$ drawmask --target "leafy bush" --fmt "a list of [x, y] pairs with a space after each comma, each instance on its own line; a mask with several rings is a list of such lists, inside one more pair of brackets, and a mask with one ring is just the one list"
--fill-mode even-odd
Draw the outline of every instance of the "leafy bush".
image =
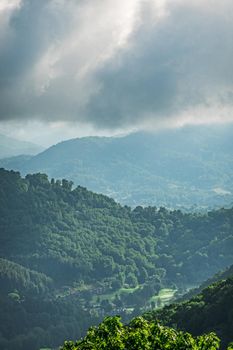
[[213, 333], [211, 333], [194, 338], [191, 334], [175, 330], [171, 328], [165, 327], [157, 323], [151, 323], [140, 317], [133, 319], [129, 325], [124, 326], [120, 321], [120, 317], [116, 316], [117, 317], [108, 317], [97, 327], [90, 328], [85, 338], [74, 343], [69, 341], [65, 343], [61, 350], [133, 350], [211, 350], [215, 350], [219, 349], [219, 338]]

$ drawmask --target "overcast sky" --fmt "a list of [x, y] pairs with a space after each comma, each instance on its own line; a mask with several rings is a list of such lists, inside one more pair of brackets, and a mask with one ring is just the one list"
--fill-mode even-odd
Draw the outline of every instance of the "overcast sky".
[[62, 139], [78, 136], [100, 134], [115, 134], [138, 129], [168, 127], [177, 127], [187, 124], [199, 124], [233, 122], [233, 0], [225, 0], [66, 0], [0, 0], [0, 132], [9, 135], [47, 145]]

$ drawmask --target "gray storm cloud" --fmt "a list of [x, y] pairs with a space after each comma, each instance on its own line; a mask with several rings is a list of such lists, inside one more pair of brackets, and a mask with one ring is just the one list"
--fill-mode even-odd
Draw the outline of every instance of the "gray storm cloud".
[[231, 0], [223, 0], [219, 4], [212, 0], [200, 1], [172, 0], [130, 1], [97, 0], [93, 1], [55, 0], [45, 1], [27, 0], [21, 1], [14, 0], [10, 9], [7, 5], [0, 7], [0, 22], [6, 12], [8, 17], [0, 27], [0, 121], [31, 119], [46, 121], [78, 121], [110, 129], [127, 126], [176, 120], [188, 118], [192, 121], [206, 122], [217, 113], [220, 118], [232, 118], [233, 86], [233, 4]]

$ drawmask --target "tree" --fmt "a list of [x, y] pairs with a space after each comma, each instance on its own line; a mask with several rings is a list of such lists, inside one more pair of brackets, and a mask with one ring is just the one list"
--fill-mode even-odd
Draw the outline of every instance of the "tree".
[[175, 330], [171, 328], [165, 327], [157, 323], [151, 323], [140, 317], [135, 318], [126, 326], [121, 323], [119, 315], [114, 317], [106, 317], [102, 323], [97, 327], [90, 328], [86, 335], [83, 339], [76, 342], [65, 342], [65, 343], [61, 350], [125, 350], [149, 350], [153, 349], [168, 350], [177, 350], [181, 349], [190, 350], [215, 350], [219, 349], [219, 338], [213, 333], [195, 338], [190, 334]]
[[62, 186], [65, 190], [70, 191], [72, 190], [73, 182], [71, 181], [65, 180], [67, 179], [62, 179]]

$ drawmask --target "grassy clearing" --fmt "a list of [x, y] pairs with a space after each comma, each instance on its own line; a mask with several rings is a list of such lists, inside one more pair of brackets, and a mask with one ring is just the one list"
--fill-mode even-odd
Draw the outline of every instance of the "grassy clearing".
[[164, 302], [168, 301], [172, 298], [173, 298], [176, 291], [176, 289], [161, 289], [159, 293], [159, 296]]
[[116, 295], [127, 294], [131, 293], [140, 288], [140, 285], [139, 285], [134, 288], [125, 288], [123, 287], [118, 290], [115, 291], [111, 293], [97, 295], [93, 295], [92, 300], [92, 301], [94, 304], [97, 303], [97, 300], [101, 302], [103, 300], [108, 299], [109, 301], [113, 301]]
[[158, 295], [153, 296], [150, 300], [150, 302], [155, 302], [158, 307], [163, 306], [169, 303], [173, 298], [176, 291], [176, 289], [173, 289], [165, 288], [160, 290]]
[[[136, 287], [132, 288], [127, 287], [123, 287], [117, 290], [103, 294], [93, 294], [91, 299], [90, 302], [92, 306], [96, 305], [100, 303], [104, 300], [107, 300], [113, 303], [116, 296], [116, 295], [121, 296], [129, 294], [134, 292], [143, 286], [141, 285], [137, 285]], [[160, 290], [158, 294], [151, 297], [146, 303], [146, 307], [149, 307], [151, 305], [151, 301], [155, 303], [156, 307], [161, 307], [171, 302], [174, 297], [174, 295], [176, 291], [176, 289], [166, 288]], [[87, 291], [89, 290], [91, 292], [94, 286], [82, 284], [84, 285], [77, 285], [73, 287], [69, 288], [67, 286], [67, 290], [59, 291], [59, 293], [57, 293], [56, 297], [68, 297], [75, 294], [79, 293], [83, 291]]]
[[133, 288], [125, 288], [123, 287], [117, 291], [117, 294], [127, 294], [131, 293], [135, 291], [141, 287], [141, 285], [139, 285]]

